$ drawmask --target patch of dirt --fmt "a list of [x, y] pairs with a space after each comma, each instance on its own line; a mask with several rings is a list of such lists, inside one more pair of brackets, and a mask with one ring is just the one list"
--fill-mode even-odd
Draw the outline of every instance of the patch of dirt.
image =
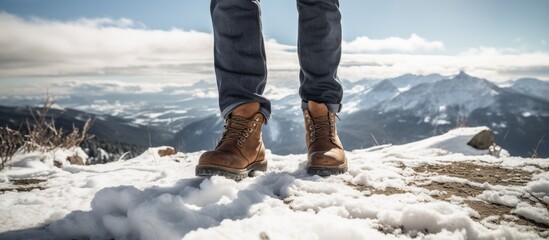
[[0, 188], [0, 194], [4, 193], [8, 191], [27, 192], [31, 191], [35, 189], [43, 190], [45, 188], [39, 185], [41, 183], [46, 181], [47, 180], [39, 179], [9, 179], [10, 182], [13, 186], [14, 187]]
[[453, 182], [445, 183], [432, 182], [431, 184], [419, 186], [427, 189], [432, 191], [437, 190], [442, 193], [438, 195], [433, 195], [434, 198], [441, 200], [445, 200], [453, 195], [464, 198], [466, 198], [470, 196], [474, 197], [482, 193], [484, 189], [466, 184], [458, 183]]
[[355, 185], [348, 183], [348, 185], [361, 192], [366, 193], [366, 195], [370, 195], [379, 194], [385, 195], [402, 194], [407, 193], [409, 192], [398, 188], [388, 187], [383, 190], [370, 187], [362, 185]]
[[390, 187], [388, 187], [383, 190], [377, 189], [373, 189], [372, 194], [381, 194], [385, 195], [402, 194], [407, 193], [409, 192], [402, 189]]
[[416, 172], [425, 173], [438, 173], [436, 174], [468, 179], [471, 181], [481, 183], [487, 182], [493, 185], [502, 185], [507, 186], [514, 185], [523, 186], [530, 181], [532, 177], [532, 173], [517, 169], [508, 169], [500, 166], [483, 164], [483, 165], [476, 164], [469, 162], [453, 162], [446, 165], [424, 165], [413, 168]]
[[10, 179], [10, 182], [14, 184], [15, 185], [27, 185], [38, 184], [46, 181], [47, 180], [39, 179]]
[[[515, 186], [524, 186], [532, 179], [532, 173], [517, 169], [509, 169], [496, 165], [482, 164], [482, 165], [469, 162], [453, 162], [449, 164], [433, 165], [422, 165], [413, 169], [418, 173], [431, 173], [465, 179], [481, 184], [487, 182], [492, 185]], [[480, 200], [464, 200], [464, 204], [478, 212], [480, 216], [472, 219], [477, 221], [481, 221], [491, 216], [495, 216], [499, 219], [490, 222], [499, 224], [503, 221], [512, 222], [523, 227], [525, 229], [530, 229], [535, 231], [542, 237], [547, 237], [549, 234], [548, 227], [512, 213], [513, 207], [512, 207], [487, 202]], [[451, 182], [445, 183], [432, 182], [426, 185], [421, 185], [417, 186], [430, 190], [438, 190], [443, 194], [437, 195], [433, 195], [433, 199], [446, 200], [453, 195], [464, 198], [475, 197], [482, 193], [485, 189], [467, 184]], [[533, 202], [527, 198], [523, 197], [523, 200]]]
[[[536, 222], [518, 215], [513, 214], [511, 213], [514, 208], [498, 204], [495, 204], [482, 201], [477, 201], [465, 200], [464, 202], [471, 208], [478, 212], [480, 216], [478, 217], [473, 217], [475, 220], [480, 221], [490, 216], [497, 216], [498, 218], [496, 221], [490, 221], [497, 224], [501, 224], [502, 220], [509, 222], [513, 222], [526, 228], [531, 229], [539, 233], [541, 237], [548, 237], [549, 235], [548, 226]], [[506, 218], [506, 216], [513, 215], [512, 219]]]
[[503, 216], [507, 214], [511, 215], [511, 211], [515, 208], [502, 205], [484, 202], [485, 201], [479, 201], [465, 200], [464, 202], [471, 208], [478, 212], [480, 216], [477, 219], [475, 216], [475, 219], [480, 220], [482, 220], [490, 216]]

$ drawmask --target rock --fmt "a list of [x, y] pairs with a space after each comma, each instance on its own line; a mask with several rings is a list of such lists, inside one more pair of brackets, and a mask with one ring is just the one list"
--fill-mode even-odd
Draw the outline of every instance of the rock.
[[74, 165], [85, 165], [84, 161], [80, 156], [76, 155], [72, 156], [67, 157], [67, 161]]
[[489, 147], [495, 144], [495, 138], [492, 131], [490, 130], [483, 130], [474, 136], [467, 144], [475, 149], [484, 150], [491, 148]]
[[60, 168], [62, 168], [62, 163], [61, 163], [58, 161], [54, 161], [53, 163], [55, 167]]
[[171, 147], [168, 147], [164, 149], [160, 149], [159, 148], [158, 153], [160, 157], [168, 156], [176, 154], [176, 152], [175, 148]]

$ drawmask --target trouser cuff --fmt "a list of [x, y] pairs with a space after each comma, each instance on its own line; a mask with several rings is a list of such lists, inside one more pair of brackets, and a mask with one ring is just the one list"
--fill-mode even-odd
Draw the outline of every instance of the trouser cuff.
[[[221, 111], [221, 115], [223, 119], [226, 119], [233, 110], [239, 106], [248, 102], [240, 102], [238, 103], [234, 103], [226, 107]], [[265, 119], [265, 124], [267, 124], [267, 123], [270, 118], [270, 111], [266, 108], [264, 106], [260, 105], [260, 109], [259, 112], [260, 112], [264, 115]]]
[[[327, 107], [329, 111], [335, 113], [339, 113], [341, 111], [342, 105], [343, 104], [336, 104], [328, 103], [324, 103]], [[308, 110], [308, 103], [306, 101], [302, 101], [301, 107], [303, 111]]]

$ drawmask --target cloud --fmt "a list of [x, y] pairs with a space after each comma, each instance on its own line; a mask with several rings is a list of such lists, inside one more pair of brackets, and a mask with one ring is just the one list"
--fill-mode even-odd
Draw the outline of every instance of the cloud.
[[[102, 18], [90, 19], [84, 18], [82, 18], [74, 22], [77, 25], [82, 25], [92, 27], [110, 27], [129, 28], [140, 27], [144, 29], [145, 25], [141, 23], [136, 23], [134, 20], [125, 18], [118, 19]], [[38, 18], [34, 18], [35, 23], [36, 22], [42, 22], [44, 21]]]
[[[459, 70], [463, 70], [472, 75], [488, 79], [497, 82], [509, 80], [527, 76], [539, 78], [545, 80], [549, 80], [549, 73], [539, 70], [549, 68], [549, 54], [541, 52], [521, 53], [511, 49], [506, 49], [500, 50], [492, 48], [473, 48], [456, 55], [430, 54], [404, 54], [400, 53], [390, 54], [347, 54], [342, 57], [342, 66], [350, 65], [340, 69], [340, 76], [353, 80], [368, 78], [382, 79], [386, 78], [399, 76], [407, 73], [418, 74], [423, 74], [438, 73], [446, 75], [456, 74]], [[524, 75], [519, 77], [519, 73]]]
[[4, 77], [17, 76], [70, 76], [93, 75], [174, 76], [183, 76], [191, 72], [195, 73], [193, 78], [211, 77], [212, 49], [212, 38], [210, 34], [176, 29], [166, 31], [143, 28], [129, 19], [114, 20], [105, 18], [97, 19], [82, 19], [66, 22], [33, 18], [29, 19], [23, 19], [7, 13], [0, 13], [0, 28], [2, 32], [0, 36], [0, 76]]
[[[31, 92], [30, 88], [34, 87], [43, 92], [44, 86], [51, 86], [50, 82], [63, 81], [80, 81], [114, 80], [148, 82], [140, 91], [159, 91], [155, 86], [161, 83], [188, 84], [202, 80], [213, 83], [215, 78], [213, 70], [213, 36], [209, 33], [175, 29], [167, 30], [149, 29], [142, 24], [129, 19], [114, 19], [104, 18], [67, 21], [49, 20], [37, 18], [26, 19], [0, 11], [0, 85], [0, 93], [13, 95], [15, 91], [20, 92]], [[549, 74], [546, 70], [549, 66], [549, 54], [542, 52], [524, 52], [514, 49], [499, 49], [487, 47], [472, 48], [457, 54], [446, 53], [444, 42], [427, 40], [413, 33], [408, 39], [392, 37], [384, 39], [371, 39], [367, 37], [360, 37], [350, 42], [344, 42], [343, 47], [344, 52], [338, 73], [341, 79], [354, 80], [366, 78], [384, 79], [408, 73], [419, 74], [439, 73], [444, 74], [454, 74], [461, 70], [465, 70], [470, 74], [496, 81], [505, 81], [512, 78], [518, 78], [517, 74], [549, 80]], [[269, 82], [297, 85], [299, 73], [299, 64], [296, 52], [296, 47], [282, 44], [273, 39], [266, 39], [266, 46]], [[26, 79], [33, 79], [33, 84], [21, 85], [16, 89], [13, 84], [7, 85], [6, 80]], [[112, 87], [112, 91], [122, 91], [128, 86]], [[50, 83], [35, 84], [39, 80]]]
[[514, 67], [504, 70], [500, 71], [500, 73], [512, 75], [516, 76], [518, 78], [524, 77], [528, 77], [532, 75], [543, 75], [548, 76], [549, 74], [549, 66], [528, 66], [526, 67]]
[[[48, 77], [71, 76], [132, 76], [168, 79], [190, 82], [213, 79], [213, 36], [208, 33], [175, 29], [167, 30], [147, 29], [144, 25], [125, 18], [119, 19], [100, 18], [96, 19], [80, 19], [73, 21], [48, 20], [37, 18], [25, 19], [4, 12], [0, 12], [0, 61], [0, 77]], [[294, 78], [299, 68], [294, 46], [279, 44], [273, 39], [266, 39], [266, 50], [269, 55], [268, 66], [272, 77], [280, 79], [285, 78]]]
[[367, 37], [359, 37], [352, 41], [343, 43], [343, 51], [347, 53], [356, 53], [375, 52], [386, 51], [409, 52], [423, 51], [442, 50], [444, 49], [444, 43], [440, 41], [429, 41], [419, 36], [414, 33], [407, 39], [399, 38], [395, 37], [391, 37], [383, 39], [371, 39]]

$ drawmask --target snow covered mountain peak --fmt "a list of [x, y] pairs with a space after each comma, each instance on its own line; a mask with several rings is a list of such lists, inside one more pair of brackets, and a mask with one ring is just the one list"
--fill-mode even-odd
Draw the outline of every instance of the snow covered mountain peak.
[[372, 87], [372, 91], [375, 92], [393, 92], [398, 91], [398, 89], [396, 85], [392, 82], [389, 80], [384, 80], [380, 82]]
[[428, 83], [433, 83], [441, 80], [445, 78], [444, 76], [437, 74], [424, 75], [406, 74], [398, 77], [386, 79], [379, 82], [372, 86], [361, 86], [363, 85], [354, 86], [349, 92], [351, 96], [346, 96], [345, 108], [343, 108], [343, 113], [351, 113], [359, 110], [370, 109], [378, 104], [391, 99], [404, 92], [405, 92], [418, 85]]
[[520, 93], [539, 98], [549, 102], [549, 82], [533, 78], [522, 78], [513, 82], [510, 88]]
[[463, 70], [460, 70], [460, 72], [453, 78], [462, 78], [473, 77], [469, 75]]
[[430, 83], [426, 83], [418, 85], [407, 91], [384, 103], [380, 106], [380, 110], [384, 112], [399, 110], [409, 110], [414, 111], [416, 115], [436, 115], [450, 108], [457, 108], [461, 115], [466, 115], [476, 109], [491, 106], [496, 101], [495, 96], [500, 95], [500, 88], [489, 81], [471, 76], [462, 71], [461, 73], [450, 79], [446, 79]]
[[462, 71], [458, 75], [448, 80], [444, 80], [447, 82], [439, 82], [435, 83], [436, 88], [445, 89], [450, 92], [457, 90], [462, 91], [476, 91], [474, 90], [480, 88], [484, 91], [491, 90], [495, 91], [499, 91], [499, 87], [493, 83], [485, 79], [483, 79], [469, 75]]
[[417, 85], [425, 83], [432, 83], [446, 78], [448, 78], [439, 74], [420, 75], [412, 74], [406, 74], [395, 78], [386, 79], [389, 81], [397, 87], [397, 88], [402, 89], [409, 89]]

